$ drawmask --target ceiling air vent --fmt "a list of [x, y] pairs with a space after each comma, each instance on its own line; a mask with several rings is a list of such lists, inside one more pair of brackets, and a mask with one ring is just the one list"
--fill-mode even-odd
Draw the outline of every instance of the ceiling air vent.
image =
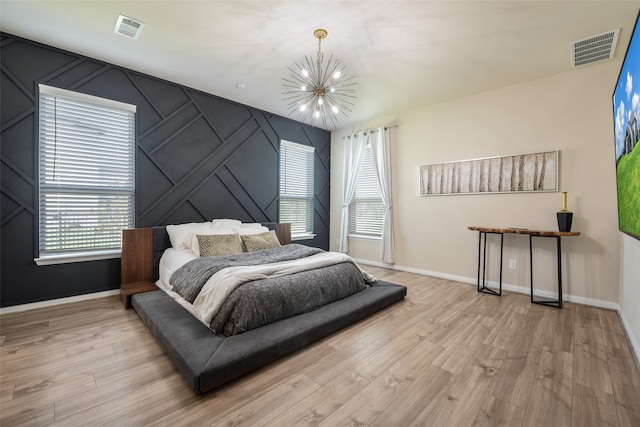
[[615, 29], [604, 33], [571, 43], [571, 63], [572, 67], [577, 67], [600, 61], [611, 59], [615, 52], [619, 29]]
[[121, 15], [119, 15], [117, 22], [114, 29], [115, 33], [137, 40], [144, 26], [144, 23], [128, 17]]

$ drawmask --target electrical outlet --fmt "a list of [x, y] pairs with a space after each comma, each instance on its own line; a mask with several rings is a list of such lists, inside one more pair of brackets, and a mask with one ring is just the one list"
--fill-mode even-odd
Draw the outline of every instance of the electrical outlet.
[[517, 263], [516, 259], [509, 259], [509, 269], [516, 269], [517, 267]]

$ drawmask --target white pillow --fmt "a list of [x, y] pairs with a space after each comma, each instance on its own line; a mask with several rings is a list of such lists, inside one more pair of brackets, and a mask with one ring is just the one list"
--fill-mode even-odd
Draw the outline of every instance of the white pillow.
[[241, 221], [233, 219], [215, 219], [210, 222], [211, 228], [221, 227], [226, 228], [234, 228], [239, 227], [242, 225]]
[[269, 231], [269, 229], [259, 223], [244, 223], [239, 227], [234, 228], [234, 233], [241, 235], [252, 235], [264, 233]]
[[190, 249], [191, 247], [192, 236], [196, 234], [203, 234], [210, 230], [211, 224], [212, 223], [207, 222], [203, 223], [190, 223], [175, 225], [167, 225], [166, 229], [170, 239], [172, 247], [175, 249]]

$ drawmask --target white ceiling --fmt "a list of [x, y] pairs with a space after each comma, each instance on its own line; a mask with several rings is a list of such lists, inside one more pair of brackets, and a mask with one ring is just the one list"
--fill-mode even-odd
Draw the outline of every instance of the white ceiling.
[[[318, 47], [312, 31], [323, 27], [330, 33], [322, 45], [325, 55], [333, 54], [347, 65], [347, 72], [357, 77], [357, 99], [353, 114], [339, 119], [338, 128], [356, 128], [362, 121], [569, 71], [571, 71], [569, 43], [621, 27], [616, 56], [623, 56], [640, 7], [640, 1], [489, 1], [325, 0], [199, 0], [166, 1], [152, 0], [106, 1], [86, 0], [62, 1], [0, 0], [0, 27], [3, 31], [125, 67], [213, 94], [286, 117], [287, 107], [282, 95], [282, 78], [287, 76], [287, 68], [307, 55], [314, 56]], [[138, 41], [115, 34], [113, 28], [120, 13], [146, 23]], [[245, 89], [236, 88], [237, 83], [245, 84]]]

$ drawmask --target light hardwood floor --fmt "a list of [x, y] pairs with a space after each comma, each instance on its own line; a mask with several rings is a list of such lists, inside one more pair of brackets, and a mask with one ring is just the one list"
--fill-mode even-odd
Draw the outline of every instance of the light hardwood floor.
[[472, 285], [367, 266], [367, 270], [385, 280], [409, 286], [407, 299], [284, 359], [278, 361], [207, 395], [199, 396], [189, 388], [132, 309], [124, 311], [117, 296], [0, 316], [0, 425], [125, 426], [207, 426], [306, 426], [411, 426], [640, 426], [640, 375], [616, 312], [567, 303], [562, 310], [531, 304], [527, 295], [505, 293], [500, 297], [477, 293]]

